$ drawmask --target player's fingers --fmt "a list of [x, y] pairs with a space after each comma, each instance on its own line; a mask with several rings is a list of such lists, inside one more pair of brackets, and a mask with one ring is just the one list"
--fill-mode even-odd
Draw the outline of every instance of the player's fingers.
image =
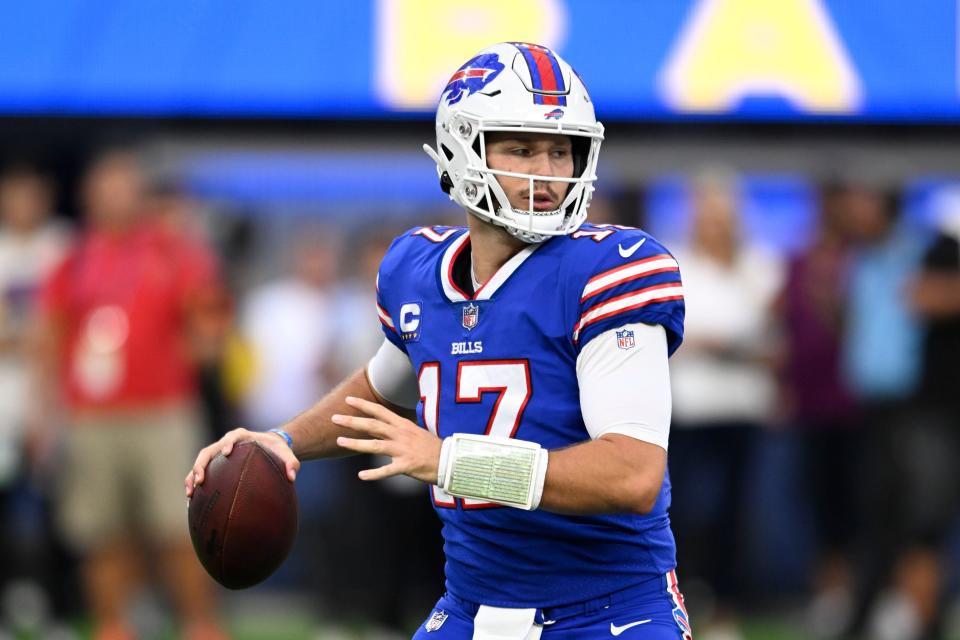
[[296, 477], [301, 465], [300, 461], [289, 447], [282, 441], [277, 438], [268, 438], [265, 443], [269, 449], [279, 457], [285, 468], [287, 477], [291, 482], [295, 481]]
[[404, 472], [400, 465], [395, 462], [394, 462], [378, 468], [363, 470], [358, 473], [358, 477], [362, 480], [368, 481], [379, 480], [394, 476], [403, 474]]
[[204, 448], [199, 452], [192, 469], [185, 482], [187, 495], [191, 495], [194, 487], [203, 483], [205, 476], [205, 470], [210, 461], [219, 453], [226, 456], [231, 453], [235, 444], [240, 441], [250, 439], [251, 434], [248, 430], [241, 428], [230, 431], [218, 441]]
[[369, 401], [358, 397], [348, 396], [344, 399], [347, 404], [360, 410], [372, 417], [386, 423], [392, 423], [397, 419], [401, 417], [381, 404]]
[[192, 486], [196, 486], [202, 484], [204, 480], [205, 472], [206, 467], [210, 461], [216, 454], [220, 446], [219, 441], [202, 449], [199, 453], [196, 459], [193, 467], [191, 471], [192, 477]]
[[337, 444], [342, 448], [361, 453], [390, 455], [390, 448], [385, 440], [367, 439], [356, 439], [341, 436], [337, 438]]
[[384, 438], [388, 436], [391, 427], [380, 420], [375, 418], [367, 418], [356, 416], [351, 416], [340, 414], [335, 414], [331, 416], [331, 421], [336, 424], [356, 430], [378, 438]]
[[296, 480], [296, 476], [300, 468], [300, 461], [295, 457], [291, 457], [294, 459], [285, 461], [285, 466], [288, 478], [292, 482]]
[[220, 448], [220, 452], [225, 456], [229, 456], [233, 449], [235, 444], [242, 441], [251, 439], [251, 432], [243, 428], [238, 428], [231, 431], [224, 435], [219, 442]]

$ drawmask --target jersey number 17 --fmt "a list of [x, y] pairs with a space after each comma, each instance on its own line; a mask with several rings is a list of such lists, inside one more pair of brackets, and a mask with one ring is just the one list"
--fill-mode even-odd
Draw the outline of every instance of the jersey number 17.
[[[456, 403], [479, 403], [484, 393], [494, 393], [498, 395], [483, 434], [509, 438], [514, 437], [532, 392], [529, 363], [526, 359], [462, 361], [457, 366]], [[439, 437], [439, 404], [441, 379], [439, 362], [426, 362], [421, 367], [418, 378], [423, 424], [430, 432]], [[464, 509], [488, 508], [501, 506], [496, 504], [467, 498], [455, 498], [435, 486], [431, 485], [434, 502], [438, 507], [456, 508], [458, 499]]]

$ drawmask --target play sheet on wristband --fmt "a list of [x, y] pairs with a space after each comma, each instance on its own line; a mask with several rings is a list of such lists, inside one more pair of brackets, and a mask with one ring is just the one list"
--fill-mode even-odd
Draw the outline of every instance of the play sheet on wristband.
[[537, 459], [537, 450], [526, 446], [480, 442], [465, 439], [457, 442], [453, 456], [455, 461], [448, 489], [455, 495], [488, 500], [525, 506], [529, 502], [532, 481]]

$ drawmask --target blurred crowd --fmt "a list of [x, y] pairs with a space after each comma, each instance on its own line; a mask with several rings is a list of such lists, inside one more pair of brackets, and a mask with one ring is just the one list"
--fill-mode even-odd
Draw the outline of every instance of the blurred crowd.
[[[861, 179], [825, 184], [820, 191], [817, 228], [809, 245], [794, 255], [778, 256], [748, 241], [737, 214], [737, 188], [734, 176], [706, 173], [693, 181], [694, 212], [689, 244], [677, 248], [687, 300], [686, 341], [672, 362], [674, 413], [670, 462], [680, 566], [687, 576], [702, 581], [706, 598], [687, 597], [702, 610], [703, 637], [738, 637], [737, 618], [765, 589], [749, 556], [751, 512], [769, 476], [757, 473], [764, 438], [772, 431], [786, 434], [794, 477], [773, 500], [773, 510], [803, 509], [812, 542], [805, 585], [811, 600], [801, 627], [811, 637], [943, 638], [949, 573], [948, 543], [956, 525], [960, 411], [953, 376], [960, 352], [960, 240], [956, 223], [960, 210], [944, 202], [936, 228], [922, 230], [902, 222], [897, 194]], [[785, 553], [803, 553], [788, 543], [782, 546]], [[804, 537], [795, 531], [783, 533], [796, 542]]]
[[[39, 167], [14, 163], [0, 170], [0, 552], [0, 639], [28, 629], [43, 638], [72, 637], [80, 618], [98, 640], [150, 637], [164, 623], [191, 640], [228, 638], [220, 609], [224, 596], [203, 573], [190, 548], [181, 484], [198, 447], [236, 425], [269, 430], [305, 408], [370, 357], [382, 339], [375, 314], [373, 282], [379, 261], [399, 227], [388, 221], [348, 232], [305, 218], [277, 236], [251, 223], [204, 216], [203, 205], [173, 181], [149, 179], [133, 149], [109, 148], [91, 157], [76, 195], [78, 215], [71, 221], [53, 212], [57, 185]], [[904, 225], [897, 191], [862, 178], [839, 179], [819, 186], [817, 231], [803, 249], [789, 254], [761, 245], [743, 224], [737, 175], [711, 169], [689, 179], [692, 213], [686, 241], [671, 246], [681, 266], [687, 302], [686, 341], [671, 362], [674, 415], [669, 456], [680, 573], [699, 638], [740, 638], [743, 619], [763, 606], [785, 602], [801, 637], [943, 638], [951, 602], [960, 477], [960, 398], [953, 375], [960, 358], [960, 203], [947, 203], [933, 228]], [[350, 458], [306, 465], [297, 480], [302, 528], [291, 560], [260, 590], [305, 593], [317, 619], [399, 633], [418, 623], [443, 589], [439, 527], [422, 485], [402, 478], [371, 485], [354, 479], [367, 460]], [[644, 226], [639, 212], [631, 219], [598, 202], [591, 220]], [[166, 623], [135, 615], [144, 597], [165, 613]]]

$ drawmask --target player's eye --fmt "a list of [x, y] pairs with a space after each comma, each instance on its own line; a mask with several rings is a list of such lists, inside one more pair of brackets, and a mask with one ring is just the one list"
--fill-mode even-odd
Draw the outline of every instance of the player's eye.
[[530, 150], [525, 147], [515, 147], [510, 150], [511, 154], [524, 157], [530, 155]]
[[561, 149], [556, 149], [552, 151], [552, 157], [560, 159], [567, 157], [570, 153], [568, 149], [563, 148], [559, 148]]

